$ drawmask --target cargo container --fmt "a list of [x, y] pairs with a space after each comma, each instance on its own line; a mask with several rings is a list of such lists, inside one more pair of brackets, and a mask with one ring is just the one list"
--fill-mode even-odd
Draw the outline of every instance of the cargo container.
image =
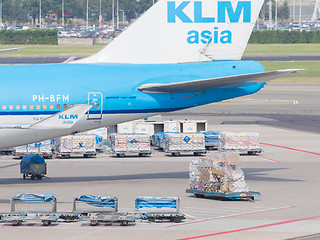
[[35, 154], [29, 154], [25, 156], [24, 156], [21, 161], [20, 164], [20, 171], [22, 175], [23, 173], [23, 179], [25, 179], [30, 176], [33, 181], [36, 178], [40, 180], [44, 177], [47, 172], [47, 167], [43, 157], [40, 156]]
[[190, 164], [190, 171], [189, 175], [190, 177], [189, 181], [190, 187], [187, 191], [187, 193], [193, 193], [197, 197], [211, 197], [221, 199], [237, 199], [254, 200], [254, 196], [260, 196], [260, 193], [249, 191], [249, 187], [246, 183], [244, 173], [241, 169], [239, 162], [239, 153], [234, 151], [229, 151], [221, 153], [217, 153], [206, 158], [193, 159]]
[[128, 154], [139, 154], [139, 156], [144, 156], [151, 155], [150, 137], [146, 134], [120, 134], [114, 133], [110, 135], [111, 148], [111, 152], [112, 154], [116, 154], [118, 157], [122, 157]]
[[205, 137], [205, 146], [207, 150], [219, 149], [219, 141], [220, 135], [219, 137], [219, 132], [205, 131], [200, 132], [203, 133]]
[[20, 146], [14, 147], [13, 155], [17, 157], [24, 158], [22, 157], [28, 154], [36, 154], [44, 157], [45, 158], [52, 158], [53, 156], [52, 148], [53, 140], [46, 140], [44, 141]]
[[82, 155], [85, 157], [91, 157], [96, 156], [96, 135], [90, 134], [78, 134], [74, 135], [70, 135], [62, 137], [55, 139], [56, 152], [57, 156], [64, 157], [77, 156]]
[[199, 155], [204, 154], [206, 153], [205, 144], [204, 134], [200, 133], [165, 133], [165, 138], [164, 151], [167, 153], [171, 153], [173, 156], [177, 156], [183, 153], [187, 152], [191, 152], [195, 155]]
[[233, 132], [220, 132], [220, 142], [219, 147], [220, 151], [225, 151], [232, 150], [237, 151], [251, 155], [255, 154], [260, 153], [263, 151], [260, 147], [259, 137], [259, 133], [251, 132], [241, 132], [237, 133]]

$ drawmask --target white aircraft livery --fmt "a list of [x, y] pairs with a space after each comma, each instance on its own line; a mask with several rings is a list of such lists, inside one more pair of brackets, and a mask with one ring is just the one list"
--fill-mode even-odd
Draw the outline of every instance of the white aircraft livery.
[[21, 65], [0, 65], [1, 82], [0, 109], [0, 148], [6, 148], [112, 125], [161, 113], [189, 108], [255, 93], [261, 89], [267, 81], [301, 71], [297, 69], [290, 69], [267, 72], [257, 61], [240, 61], [264, 0], [160, 0], [103, 49], [94, 55], [75, 61], [59, 64]]

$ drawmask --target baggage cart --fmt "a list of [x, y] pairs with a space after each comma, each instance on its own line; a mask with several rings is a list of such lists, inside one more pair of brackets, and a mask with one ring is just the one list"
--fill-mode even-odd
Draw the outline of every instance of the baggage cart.
[[256, 198], [254, 197], [259, 197], [262, 195], [258, 192], [252, 192], [254, 191], [245, 192], [217, 192], [207, 191], [192, 189], [186, 189], [186, 193], [190, 193], [195, 195], [195, 196], [200, 198], [203, 197], [213, 198], [217, 199], [226, 200], [247, 200], [252, 201]]
[[58, 221], [58, 215], [56, 212], [56, 198], [54, 194], [39, 194], [25, 193], [27, 194], [22, 194], [15, 196], [11, 199], [11, 212], [6, 214], [2, 214], [1, 220], [4, 222], [10, 222], [14, 226], [18, 226], [25, 222], [32, 221], [30, 222], [41, 221], [43, 226], [47, 226], [54, 222]]
[[250, 155], [255, 155], [262, 152], [262, 149], [260, 148], [259, 135], [258, 133], [252, 132], [241, 132], [237, 133], [233, 132], [220, 132], [220, 140], [219, 149], [221, 152], [228, 151], [238, 151], [238, 152]]
[[152, 222], [159, 221], [163, 221], [165, 220], [173, 222], [180, 222], [185, 219], [185, 215], [180, 212], [180, 198], [174, 197], [137, 197], [135, 200], [135, 213], [139, 215], [142, 220], [146, 220]]
[[202, 133], [203, 133], [205, 137], [205, 146], [207, 150], [219, 149], [219, 132], [205, 131], [201, 132]]
[[46, 175], [47, 171], [47, 167], [43, 157], [40, 156], [35, 154], [29, 154], [25, 156], [24, 156], [21, 161], [20, 164], [20, 171], [22, 175], [23, 173], [23, 179], [30, 176], [33, 181], [36, 178], [40, 180]]
[[206, 154], [204, 134], [200, 133], [166, 133], [165, 136], [165, 141], [164, 150], [166, 153], [170, 153], [174, 156], [178, 156], [182, 153], [186, 153], [190, 152], [194, 154], [196, 156], [198, 156], [202, 154]]
[[55, 144], [56, 148], [55, 151], [57, 155], [63, 158], [67, 158], [75, 155], [76, 156], [83, 155], [83, 157], [95, 157], [97, 153], [96, 150], [96, 139], [95, 135], [91, 134], [74, 134], [76, 135], [71, 135], [65, 136], [55, 139]]
[[83, 195], [77, 198], [74, 198], [73, 213], [75, 215], [81, 215], [80, 221], [89, 221], [91, 226], [96, 226], [102, 223], [119, 223], [123, 226], [127, 226], [130, 223], [135, 223], [135, 216], [131, 214], [118, 212], [118, 197], [104, 197], [89, 195]]
[[140, 156], [144, 156], [151, 155], [150, 137], [146, 134], [124, 134], [114, 133], [110, 135], [111, 147], [111, 153], [116, 155], [118, 157], [123, 157], [128, 154], [137, 154]]

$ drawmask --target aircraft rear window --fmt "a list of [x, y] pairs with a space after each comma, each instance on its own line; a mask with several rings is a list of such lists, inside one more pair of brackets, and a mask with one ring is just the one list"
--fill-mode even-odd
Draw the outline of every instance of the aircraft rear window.
[[96, 105], [97, 110], [98, 109], [100, 109], [100, 104], [98, 102]]
[[47, 109], [47, 104], [43, 104], [43, 109]]
[[23, 104], [22, 107], [23, 110], [26, 110], [27, 109], [27, 105], [25, 104]]
[[30, 110], [33, 110], [34, 109], [34, 105], [32, 104], [30, 104], [29, 107]]
[[60, 109], [60, 104], [57, 104], [56, 107], [58, 109]]
[[67, 108], [67, 104], [63, 104], [63, 109], [66, 109]]
[[49, 107], [50, 109], [54, 109], [54, 105], [52, 104], [50, 104]]
[[21, 106], [20, 108], [20, 105], [16, 105], [16, 110], [20, 110]]
[[40, 110], [41, 108], [40, 104], [37, 104], [36, 107], [37, 110]]
[[13, 105], [9, 105], [9, 110], [13, 110]]
[[7, 108], [7, 106], [6, 105], [2, 105], [2, 110], [6, 110]]

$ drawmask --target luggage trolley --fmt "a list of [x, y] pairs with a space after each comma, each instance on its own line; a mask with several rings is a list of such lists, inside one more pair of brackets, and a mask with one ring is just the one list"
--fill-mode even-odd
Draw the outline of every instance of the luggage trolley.
[[11, 222], [13, 226], [17, 226], [22, 224], [23, 222], [32, 221], [41, 221], [44, 226], [49, 226], [52, 222], [56, 222], [58, 218], [56, 211], [56, 198], [54, 194], [40, 194], [26, 193], [15, 196], [11, 199], [11, 212], [7, 214], [3, 214], [1, 220], [5, 222]]
[[185, 215], [180, 212], [180, 198], [174, 197], [137, 197], [135, 200], [135, 213], [140, 215], [141, 220], [147, 220], [151, 222], [155, 222], [157, 220], [161, 221], [166, 220], [173, 222], [177, 222], [178, 223], [185, 219]]
[[91, 226], [98, 226], [101, 222], [118, 223], [123, 226], [127, 226], [130, 222], [131, 223], [135, 222], [135, 216], [127, 213], [122, 213], [118, 212], [118, 197], [104, 197], [89, 195], [83, 195], [77, 198], [74, 198], [73, 213], [75, 215], [79, 214], [81, 216], [80, 220], [85, 221], [89, 221]]
[[30, 176], [33, 181], [36, 178], [40, 180], [46, 175], [47, 171], [47, 167], [43, 157], [40, 156], [35, 154], [29, 154], [25, 156], [24, 156], [21, 161], [20, 164], [20, 171], [22, 175], [23, 173], [23, 179], [24, 179], [29, 176]]

